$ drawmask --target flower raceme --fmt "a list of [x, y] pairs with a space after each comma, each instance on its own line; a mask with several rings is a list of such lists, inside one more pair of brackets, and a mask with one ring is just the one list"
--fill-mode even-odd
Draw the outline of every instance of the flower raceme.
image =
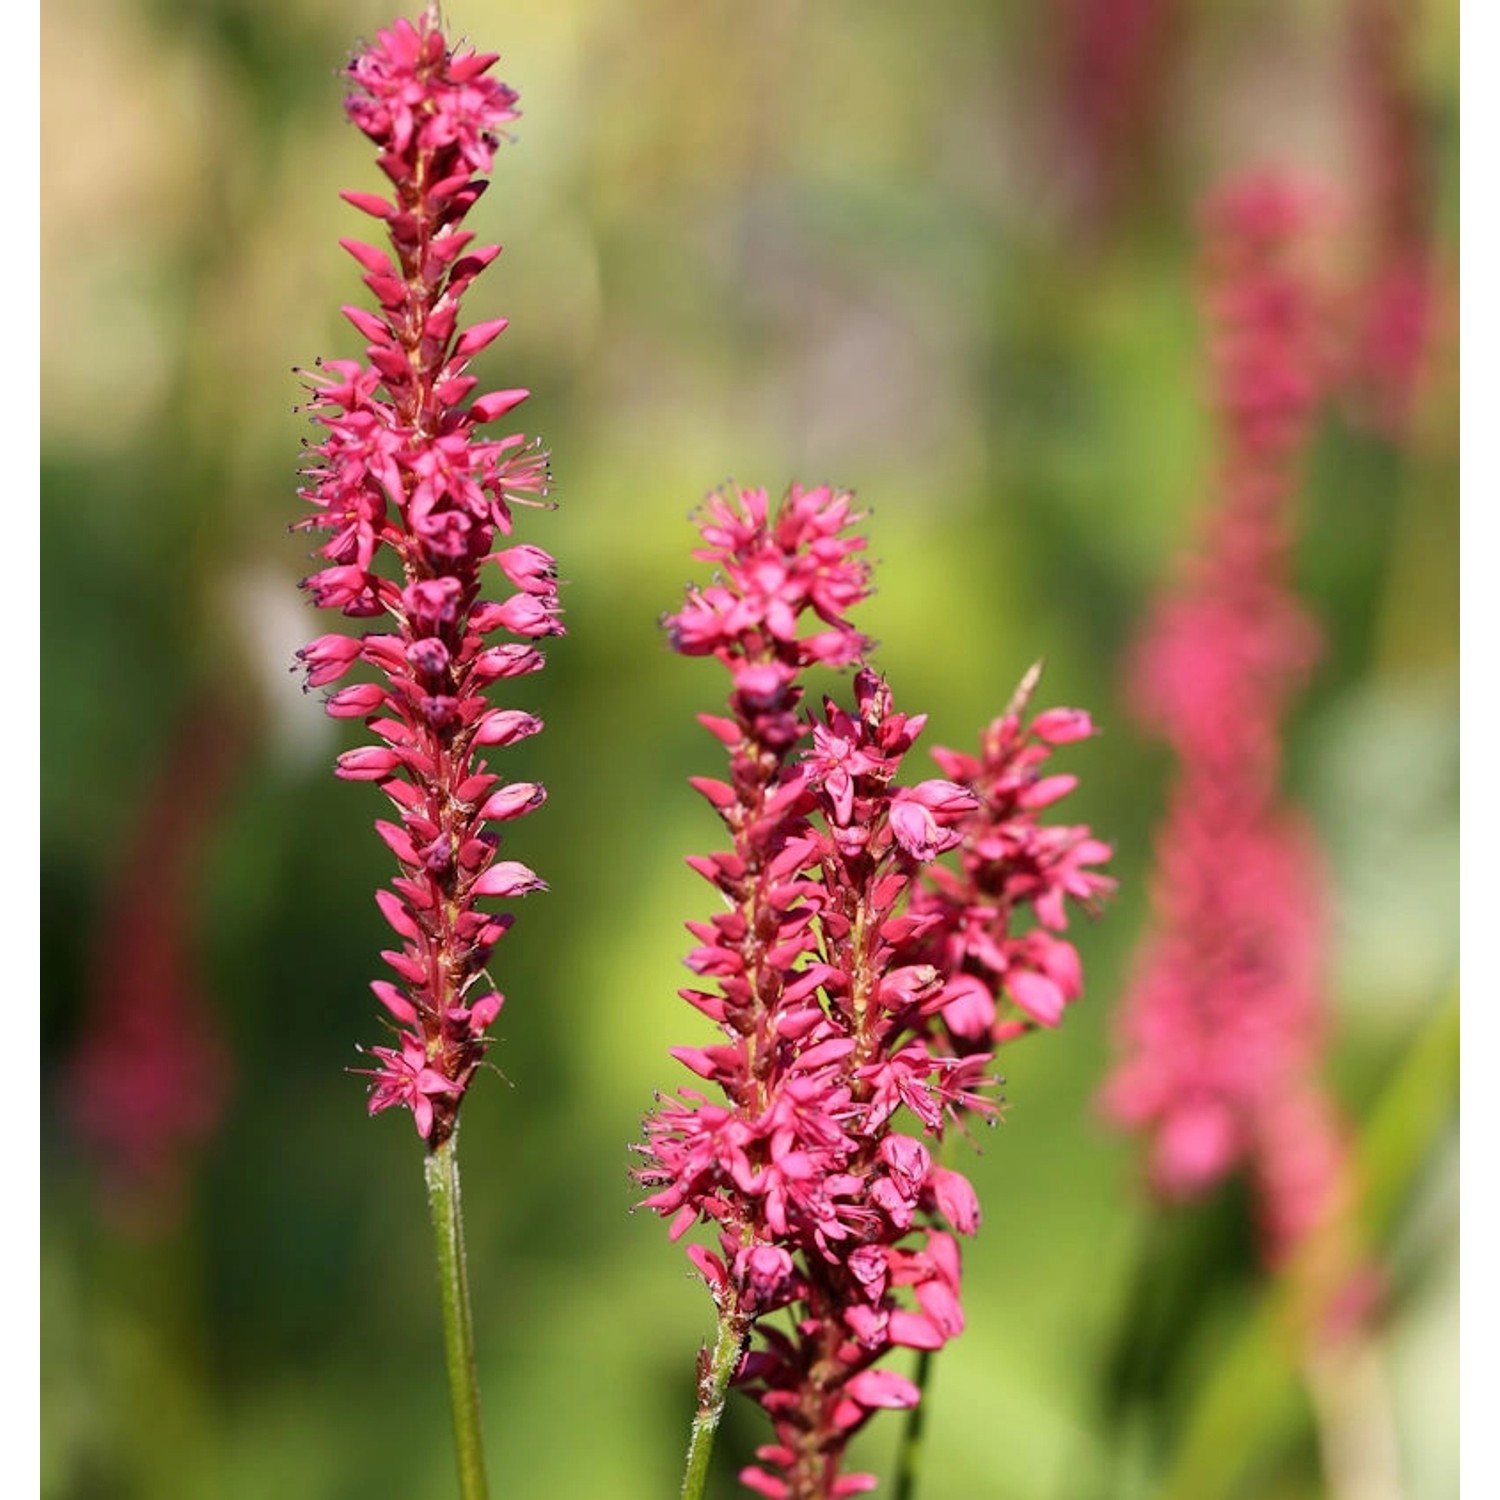
[[1153, 926], [1119, 1017], [1120, 1059], [1104, 1093], [1105, 1107], [1118, 1123], [1149, 1134], [1152, 1185], [1166, 1199], [1197, 1197], [1243, 1166], [1254, 1180], [1266, 1260], [1278, 1265], [1315, 1230], [1326, 1227], [1348, 1202], [1343, 1131], [1321, 1075], [1328, 901], [1321, 854], [1308, 822], [1282, 801], [1279, 788], [1284, 713], [1317, 654], [1318, 638], [1291, 588], [1289, 555], [1300, 469], [1330, 379], [1328, 298], [1307, 265], [1307, 243], [1318, 227], [1317, 195], [1284, 173], [1260, 172], [1232, 182], [1211, 201], [1208, 215], [1209, 313], [1224, 455], [1219, 491], [1200, 547], [1177, 587], [1160, 604], [1136, 652], [1132, 689], [1138, 714], [1175, 750], [1180, 766], [1157, 851]]
[[[517, 116], [515, 92], [488, 75], [497, 57], [451, 48], [430, 15], [385, 29], [349, 63], [346, 114], [375, 145], [391, 194], [345, 193], [346, 201], [383, 225], [389, 249], [344, 240], [377, 307], [343, 309], [367, 342], [366, 361], [322, 361], [308, 376], [313, 420], [322, 428], [300, 492], [313, 509], [296, 527], [329, 535], [318, 553], [324, 565], [303, 582], [317, 606], [381, 625], [362, 634], [326, 633], [298, 653], [310, 687], [332, 686], [358, 665], [374, 669], [375, 679], [338, 687], [325, 700], [330, 716], [363, 720], [378, 742], [346, 751], [337, 761], [340, 778], [376, 782], [395, 805], [395, 820], [375, 824], [401, 871], [375, 899], [400, 944], [383, 955], [395, 976], [371, 986], [397, 1027], [396, 1045], [374, 1047], [370, 1111], [404, 1105], [431, 1148], [447, 1139], [504, 998], [484, 984], [486, 961], [511, 920], [479, 905], [545, 888], [539, 876], [519, 861], [498, 858], [497, 824], [522, 816], [545, 800], [540, 784], [502, 782], [482, 756], [539, 732], [539, 718], [488, 701], [491, 685], [541, 669], [540, 638], [561, 634], [554, 559], [535, 545], [495, 545], [512, 534], [514, 505], [539, 503], [547, 491], [547, 457], [520, 435], [491, 438], [480, 431], [526, 398], [523, 389], [480, 393], [470, 363], [504, 328], [504, 319], [460, 327], [461, 297], [501, 247], [477, 246], [462, 222], [483, 191], [502, 128]], [[513, 591], [499, 601], [480, 599], [482, 571], [497, 574]]]
[[[895, 780], [925, 721], [896, 711], [889, 687], [862, 662], [869, 646], [846, 613], [868, 595], [871, 581], [847, 492], [793, 488], [774, 511], [762, 490], [713, 495], [699, 520], [705, 545], [693, 554], [720, 571], [666, 623], [679, 653], [715, 656], [730, 673], [729, 715], [701, 718], [729, 752], [729, 779], [692, 782], [724, 820], [733, 848], [689, 861], [725, 901], [712, 920], [687, 924], [698, 942], [686, 965], [706, 983], [680, 992], [722, 1032], [718, 1044], [674, 1049], [674, 1056], [723, 1099], [686, 1088], [648, 1116], [641, 1179], [677, 1239], [699, 1220], [718, 1226], [718, 1249], [689, 1248], [723, 1318], [761, 1333], [736, 1375], [771, 1417], [776, 1437], [740, 1475], [747, 1487], [770, 1498], [850, 1495], [873, 1487], [871, 1475], [840, 1474], [846, 1443], [876, 1409], [916, 1405], [918, 1387], [879, 1362], [895, 1348], [937, 1350], [963, 1328], [957, 1234], [976, 1232], [980, 1207], [967, 1179], [937, 1162], [929, 1145], [960, 1112], [993, 1113], [986, 1077], [998, 991], [1010, 974], [1056, 972], [1058, 990], [1077, 994], [1076, 963], [1005, 947], [1004, 923], [1032, 897], [1054, 901], [1053, 925], [1060, 925], [1063, 896], [1091, 899], [1100, 880], [1085, 869], [1109, 851], [1072, 829], [1047, 848], [1035, 811], [1068, 790], [1033, 774], [1051, 745], [1091, 733], [1086, 716], [1054, 712], [1024, 755], [1018, 718], [978, 761], [948, 754], [949, 776], [902, 787]], [[814, 665], [856, 665], [852, 712], [827, 699], [817, 715], [805, 710], [801, 674]], [[956, 989], [969, 933], [992, 988], [988, 1018]], [[962, 848], [965, 869], [947, 888], [928, 884], [936, 859]], [[965, 1046], [939, 1045], [945, 1013], [957, 1004]], [[788, 1329], [757, 1320], [790, 1308]], [[1019, 994], [1045, 1009], [1023, 980]]]
[[1069, 901], [1093, 914], [1116, 883], [1097, 869], [1113, 852], [1085, 826], [1045, 824], [1041, 815], [1076, 789], [1076, 776], [1043, 773], [1054, 749], [1091, 737], [1095, 731], [1088, 713], [1071, 709], [1046, 709], [1027, 722], [1024, 714], [1041, 672], [1031, 669], [1006, 711], [983, 731], [978, 756], [937, 747], [932, 754], [940, 769], [975, 798], [975, 807], [963, 817], [956, 867], [929, 864], [913, 897], [912, 911], [926, 925], [919, 938], [924, 952], [945, 977], [944, 1002], [934, 1021], [933, 1045], [961, 1054], [987, 1050], [1038, 1028], [1057, 1028], [1067, 1007], [1083, 993], [1082, 969], [1076, 949], [1060, 935], [1067, 930]]

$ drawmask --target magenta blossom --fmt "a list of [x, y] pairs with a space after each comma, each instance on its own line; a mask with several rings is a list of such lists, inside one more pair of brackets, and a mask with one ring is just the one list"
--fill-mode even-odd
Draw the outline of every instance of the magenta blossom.
[[[674, 1049], [674, 1055], [723, 1102], [686, 1088], [648, 1117], [641, 1179], [676, 1239], [698, 1221], [716, 1225], [719, 1249], [690, 1248], [724, 1320], [760, 1332], [736, 1377], [770, 1416], [776, 1437], [740, 1475], [748, 1489], [776, 1500], [850, 1495], [873, 1488], [873, 1476], [841, 1472], [847, 1441], [877, 1410], [915, 1406], [919, 1388], [881, 1362], [897, 1349], [937, 1350], [963, 1329], [957, 1234], [977, 1231], [980, 1205], [965, 1177], [936, 1163], [931, 1144], [960, 1112], [990, 1113], [987, 1045], [957, 1052], [932, 1045], [934, 1022], [946, 999], [945, 950], [930, 939], [943, 915], [921, 914], [924, 872], [971, 837], [988, 791], [956, 774], [902, 787], [896, 779], [925, 719], [896, 712], [888, 686], [865, 665], [856, 672], [852, 712], [827, 699], [817, 716], [804, 709], [801, 674], [811, 666], [859, 663], [869, 646], [845, 616], [870, 590], [848, 494], [794, 488], [773, 512], [763, 491], [713, 495], [699, 523], [706, 545], [694, 554], [720, 570], [715, 584], [694, 589], [667, 624], [673, 645], [684, 654], [717, 656], [731, 675], [730, 716], [702, 719], [730, 753], [729, 779], [693, 781], [723, 820], [733, 847], [688, 862], [719, 891], [724, 907], [709, 921], [688, 924], [699, 943], [686, 962], [706, 983], [681, 992], [720, 1032], [715, 1044]], [[1099, 847], [1071, 837], [1036, 858], [1036, 891], [1094, 895]], [[785, 1308], [792, 1322], [784, 1329], [765, 1320]]]
[[[497, 825], [538, 807], [546, 794], [535, 782], [504, 784], [480, 752], [512, 745], [542, 730], [541, 720], [519, 709], [495, 708], [485, 692], [493, 683], [531, 673], [544, 665], [536, 640], [561, 633], [553, 559], [533, 544], [495, 545], [512, 534], [514, 505], [537, 503], [547, 488], [546, 456], [519, 436], [487, 437], [480, 430], [525, 399], [525, 390], [481, 391], [469, 365], [506, 325], [503, 319], [460, 327], [460, 301], [473, 279], [501, 252], [498, 245], [477, 246], [462, 222], [481, 194], [503, 128], [516, 117], [514, 92], [488, 75], [496, 57], [451, 48], [430, 16], [383, 30], [348, 66], [347, 115], [375, 145], [391, 194], [346, 193], [347, 201], [382, 224], [390, 249], [345, 240], [377, 308], [346, 307], [345, 314], [367, 341], [366, 360], [322, 362], [310, 378], [312, 419], [324, 430], [300, 492], [314, 509], [297, 526], [329, 535], [318, 552], [325, 565], [304, 583], [315, 604], [376, 625], [360, 635], [325, 634], [299, 653], [311, 686], [331, 686], [361, 664], [375, 677], [332, 690], [325, 703], [331, 716], [362, 720], [377, 740], [339, 756], [340, 777], [376, 782], [394, 804], [396, 819], [375, 824], [401, 872], [376, 899], [399, 944], [384, 955], [395, 977], [372, 985], [396, 1032], [395, 1045], [374, 1048], [370, 1111], [404, 1105], [433, 1149], [448, 1137], [503, 998], [486, 987], [485, 964], [512, 919], [479, 905], [545, 888], [529, 866], [500, 858]], [[480, 601], [483, 573], [513, 590], [498, 601]]]
[[[1331, 1216], [1345, 1194], [1343, 1137], [1322, 1079], [1327, 892], [1320, 852], [1305, 820], [1282, 805], [1279, 784], [1284, 712], [1316, 656], [1317, 638], [1290, 588], [1289, 550], [1301, 461], [1328, 384], [1328, 304], [1308, 262], [1308, 239], [1317, 226], [1317, 196], [1274, 172], [1235, 182], [1214, 199], [1209, 215], [1209, 311], [1224, 453], [1218, 499], [1208, 514], [1205, 536], [1182, 580], [1156, 610], [1134, 659], [1132, 689], [1139, 715], [1173, 747], [1180, 766], [1157, 847], [1153, 924], [1119, 1017], [1120, 1058], [1103, 1098], [1115, 1121], [1148, 1134], [1150, 1181], [1164, 1198], [1200, 1196], [1234, 1170], [1247, 1169], [1256, 1185], [1266, 1258], [1276, 1264]], [[1286, 1143], [1305, 1132], [1301, 1171], [1292, 1167]]]
[[1095, 734], [1090, 715], [1080, 710], [1050, 709], [1025, 722], [1024, 713], [1040, 674], [1031, 670], [1008, 709], [983, 732], [978, 757], [940, 748], [932, 753], [938, 764], [974, 801], [955, 829], [959, 853], [955, 866], [933, 865], [925, 870], [911, 910], [922, 925], [916, 939], [946, 980], [934, 1021], [933, 1045], [962, 1054], [987, 1051], [1036, 1027], [1055, 1028], [1084, 986], [1077, 950], [1065, 938], [1070, 903], [1093, 914], [1116, 884], [1098, 869], [1113, 853], [1083, 825], [1046, 824], [1041, 815], [1075, 790], [1076, 776], [1044, 773], [1053, 750]]

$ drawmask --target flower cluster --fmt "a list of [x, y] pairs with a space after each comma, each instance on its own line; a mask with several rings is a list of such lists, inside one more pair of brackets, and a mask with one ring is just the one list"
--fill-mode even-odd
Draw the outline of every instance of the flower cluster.
[[[511, 919], [480, 908], [481, 898], [513, 898], [544, 887], [527, 865], [497, 858], [500, 839], [493, 826], [536, 808], [545, 792], [532, 782], [506, 784], [488, 769], [483, 753], [519, 742], [543, 728], [531, 713], [491, 705], [485, 690], [543, 666], [537, 640], [561, 633], [553, 558], [529, 543], [494, 550], [497, 537], [511, 536], [513, 504], [537, 503], [547, 484], [546, 456], [519, 436], [485, 438], [479, 431], [525, 399], [522, 389], [480, 393], [468, 365], [506, 326], [502, 319], [459, 328], [460, 299], [501, 247], [476, 245], [462, 221], [482, 193], [502, 127], [516, 117], [514, 91], [488, 76], [495, 56], [451, 49], [431, 16], [386, 29], [348, 65], [347, 115], [377, 147], [392, 196], [346, 192], [345, 200], [383, 224], [391, 250], [345, 240], [379, 309], [343, 309], [367, 341], [366, 361], [323, 362], [309, 378], [313, 418], [324, 430], [300, 492], [313, 508], [298, 528], [331, 534], [318, 552], [325, 565], [303, 584], [317, 605], [384, 625], [364, 634], [327, 633], [299, 652], [311, 688], [335, 683], [359, 663], [374, 669], [378, 679], [338, 688], [325, 700], [329, 715], [363, 720], [379, 741], [341, 754], [338, 775], [377, 783], [394, 804], [397, 820], [376, 823], [402, 871], [375, 899], [401, 944], [383, 955], [396, 977], [371, 986], [399, 1028], [395, 1046], [375, 1047], [370, 1112], [401, 1104], [412, 1111], [418, 1131], [434, 1148], [447, 1138], [504, 997], [482, 985], [487, 958]], [[481, 601], [481, 569], [490, 562], [511, 587], [507, 598]]]
[[167, 754], [141, 801], [122, 869], [111, 882], [93, 960], [88, 1008], [81, 1044], [70, 1062], [66, 1103], [79, 1137], [100, 1164], [103, 1209], [121, 1223], [144, 1235], [171, 1229], [183, 1211], [192, 1167], [220, 1124], [230, 1090], [231, 1069], [209, 986], [192, 949], [193, 897], [206, 844], [248, 742], [233, 706], [214, 694], [197, 698], [176, 727]]
[[[1287, 551], [1300, 461], [1328, 383], [1327, 308], [1306, 260], [1307, 239], [1317, 225], [1316, 198], [1296, 182], [1265, 172], [1230, 185], [1209, 207], [1209, 312], [1225, 454], [1218, 502], [1208, 517], [1208, 533], [1185, 578], [1159, 607], [1140, 644], [1133, 667], [1136, 709], [1175, 751], [1180, 768], [1159, 842], [1153, 898], [1155, 921], [1120, 1016], [1121, 1061], [1105, 1092], [1106, 1107], [1120, 1123], [1152, 1133], [1152, 1181], [1167, 1198], [1193, 1197], [1243, 1165], [1255, 1177], [1267, 1258], [1276, 1263], [1321, 1220], [1340, 1194], [1342, 1147], [1319, 1074], [1323, 1038], [1324, 882], [1317, 844], [1303, 818], [1281, 804], [1279, 789], [1282, 721], [1289, 701], [1314, 659], [1318, 639], [1290, 590]], [[1302, 1135], [1296, 1150], [1315, 1173], [1287, 1171], [1285, 1143]]]
[[946, 978], [935, 1043], [960, 1053], [990, 1049], [1038, 1027], [1055, 1028], [1084, 986], [1077, 950], [1065, 938], [1070, 900], [1091, 913], [1114, 888], [1114, 880], [1095, 869], [1113, 854], [1085, 825], [1044, 824], [1042, 814], [1075, 790], [1076, 775], [1043, 774], [1054, 748], [1092, 737], [1095, 727], [1086, 711], [1062, 708], [1043, 711], [1027, 722], [1023, 716], [1041, 671], [1031, 669], [1005, 713], [984, 729], [977, 756], [937, 747], [932, 757], [951, 780], [973, 794], [977, 805], [961, 822], [962, 839], [955, 868], [934, 864], [925, 869], [911, 909], [929, 925], [921, 938], [925, 953]]
[[[687, 965], [714, 986], [681, 991], [724, 1035], [719, 1044], [673, 1050], [724, 1102], [687, 1088], [649, 1116], [642, 1181], [653, 1190], [646, 1204], [671, 1220], [674, 1239], [700, 1219], [718, 1226], [718, 1249], [689, 1249], [722, 1314], [761, 1333], [736, 1377], [770, 1415], [777, 1437], [740, 1476], [749, 1489], [770, 1497], [846, 1496], [873, 1487], [872, 1476], [840, 1473], [847, 1442], [876, 1409], [916, 1405], [918, 1387], [879, 1362], [895, 1348], [937, 1350], [963, 1328], [956, 1238], [978, 1229], [980, 1207], [966, 1178], [936, 1162], [928, 1145], [960, 1111], [993, 1112], [984, 1090], [991, 1050], [970, 1024], [964, 1050], [934, 1045], [944, 1011], [959, 1005], [944, 967], [944, 925], [961, 891], [924, 893], [924, 873], [990, 819], [994, 844], [964, 853], [973, 884], [982, 865], [992, 905], [965, 913], [976, 953], [986, 924], [999, 937], [1001, 893], [1018, 905], [1025, 874], [1006, 870], [996, 810], [1024, 794], [1025, 768], [1002, 793], [991, 775], [1015, 746], [996, 747], [992, 764], [950, 757], [957, 774], [901, 787], [896, 778], [925, 721], [896, 711], [888, 686], [864, 664], [856, 671], [852, 712], [826, 699], [819, 715], [805, 711], [800, 674], [810, 666], [860, 664], [868, 646], [845, 614], [870, 591], [847, 493], [793, 488], [774, 512], [761, 490], [711, 496], [700, 524], [706, 545], [694, 555], [722, 570], [713, 586], [692, 590], [668, 629], [679, 652], [717, 657], [731, 673], [730, 716], [702, 718], [730, 753], [729, 779], [693, 781], [725, 822], [733, 848], [689, 861], [722, 895], [726, 907], [708, 922], [688, 924], [699, 943]], [[1103, 846], [1055, 848], [1021, 834], [1015, 846], [1034, 868], [1037, 891], [1096, 891], [1083, 869]], [[996, 988], [1026, 964], [994, 945], [981, 949]], [[1042, 724], [1060, 742], [1081, 720], [1067, 714]], [[781, 1308], [792, 1310], [786, 1329], [761, 1321]]]

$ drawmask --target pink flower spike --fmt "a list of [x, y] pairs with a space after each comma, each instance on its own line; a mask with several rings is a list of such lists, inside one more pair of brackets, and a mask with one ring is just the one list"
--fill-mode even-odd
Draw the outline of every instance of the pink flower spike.
[[[492, 951], [511, 920], [480, 910], [478, 902], [546, 889], [525, 863], [496, 860], [493, 823], [518, 818], [545, 800], [537, 782], [500, 787], [483, 754], [541, 732], [539, 717], [487, 699], [488, 686], [541, 669], [543, 656], [532, 644], [486, 645], [481, 637], [499, 627], [525, 637], [562, 634], [554, 559], [528, 542], [496, 543], [513, 532], [513, 509], [547, 494], [547, 456], [520, 434], [486, 437], [478, 432], [526, 399], [520, 387], [482, 393], [464, 366], [506, 326], [502, 317], [461, 328], [463, 295], [499, 253], [498, 245], [479, 245], [464, 221], [480, 197], [505, 125], [516, 117], [516, 94], [489, 73], [495, 56], [449, 47], [433, 6], [416, 22], [399, 20], [358, 50], [346, 69], [346, 115], [372, 144], [390, 196], [346, 191], [344, 199], [383, 228], [388, 244], [342, 239], [375, 305], [350, 305], [343, 312], [368, 345], [364, 359], [325, 360], [304, 374], [317, 441], [310, 447], [300, 493], [309, 509], [294, 529], [322, 534], [321, 565], [304, 583], [316, 606], [377, 623], [366, 635], [324, 634], [297, 654], [312, 688], [335, 684], [357, 663], [377, 679], [337, 688], [325, 701], [330, 716], [365, 723], [371, 742], [342, 751], [335, 769], [341, 780], [377, 782], [396, 811], [375, 826], [400, 868], [375, 899], [400, 943], [383, 955], [397, 981], [375, 980], [373, 993], [402, 1030], [399, 1048], [378, 1048], [370, 1111], [402, 1106], [432, 1151], [451, 1138], [465, 1092], [480, 1066], [502, 997], [479, 986]], [[479, 602], [490, 575], [522, 590], [500, 605]]]
[[[1161, 1199], [1200, 1198], [1236, 1171], [1249, 1179], [1267, 1265], [1274, 1268], [1317, 1235], [1314, 1299], [1332, 1308], [1367, 1275], [1344, 1133], [1324, 1077], [1329, 919], [1326, 872], [1313, 830], [1279, 793], [1287, 716], [1316, 659], [1320, 641], [1293, 588], [1299, 487], [1333, 375], [1328, 341], [1336, 308], [1317, 266], [1324, 194], [1273, 168], [1235, 179], [1213, 196], [1204, 217], [1206, 344], [1219, 423], [1219, 483], [1192, 554], [1164, 589], [1133, 651], [1128, 686], [1137, 715], [1173, 751], [1178, 765], [1157, 847], [1152, 921], [1117, 1018], [1117, 1060], [1100, 1102], [1115, 1124], [1142, 1133], [1150, 1185]], [[1088, 874], [1075, 868], [1075, 891]]]
[[[868, 1492], [872, 1476], [840, 1473], [847, 1443], [877, 1410], [915, 1406], [918, 1387], [879, 1362], [899, 1349], [937, 1350], [963, 1330], [956, 1233], [978, 1231], [980, 1206], [965, 1177], [935, 1165], [932, 1143], [961, 1112], [994, 1113], [986, 1073], [996, 1038], [1037, 1025], [998, 1008], [1008, 977], [1019, 976], [1027, 1004], [1059, 1012], [1078, 987], [1044, 914], [1103, 893], [1110, 882], [1091, 867], [1109, 852], [1082, 828], [1043, 827], [1037, 805], [1066, 796], [1072, 780], [1038, 775], [1051, 749], [1010, 712], [989, 727], [979, 756], [939, 755], [945, 775], [903, 787], [897, 778], [926, 718], [896, 711], [889, 686], [866, 665], [855, 671], [850, 709], [829, 697], [818, 714], [804, 706], [806, 669], [861, 661], [870, 645], [844, 615], [870, 588], [847, 494], [793, 487], [774, 507], [764, 491], [739, 489], [710, 496], [699, 518], [699, 558], [716, 570], [665, 623], [676, 652], [718, 660], [728, 676], [728, 715], [699, 715], [729, 757], [727, 775], [690, 779], [718, 814], [731, 847], [686, 859], [722, 901], [710, 919], [687, 923], [696, 943], [685, 963], [702, 984], [679, 993], [719, 1029], [714, 1042], [667, 1049], [696, 1078], [647, 1116], [640, 1180], [674, 1240], [698, 1222], [716, 1225], [725, 1255], [704, 1272], [722, 1317], [748, 1322], [755, 1337], [734, 1380], [759, 1402], [776, 1431], [740, 1480], [759, 1495], [817, 1497]], [[1053, 718], [1060, 740], [1087, 723]], [[787, 1308], [785, 1325], [764, 1316]]]

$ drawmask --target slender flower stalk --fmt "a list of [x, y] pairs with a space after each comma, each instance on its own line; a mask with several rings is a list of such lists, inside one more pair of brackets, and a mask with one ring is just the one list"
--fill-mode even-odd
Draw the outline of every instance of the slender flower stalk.
[[1158, 607], [1135, 654], [1132, 688], [1138, 712], [1174, 749], [1180, 766], [1158, 845], [1153, 925], [1119, 1018], [1120, 1059], [1103, 1098], [1114, 1120], [1149, 1136], [1151, 1184], [1169, 1201], [1197, 1197], [1242, 1167], [1254, 1183], [1266, 1261], [1275, 1266], [1340, 1216], [1347, 1188], [1344, 1131], [1322, 1079], [1327, 900], [1322, 858], [1308, 821], [1283, 803], [1279, 787], [1283, 715], [1314, 661], [1319, 640], [1290, 587], [1289, 555], [1301, 462], [1329, 384], [1328, 303], [1307, 257], [1319, 220], [1317, 195], [1285, 175], [1266, 171], [1231, 183], [1211, 202], [1208, 215], [1208, 314], [1224, 449], [1218, 500], [1208, 513], [1205, 535], [1184, 576]]
[[483, 1500], [489, 1493], [485, 1470], [477, 1375], [468, 1284], [455, 1132], [425, 1157], [429, 1206], [437, 1249], [439, 1286], [450, 1397], [461, 1494], [465, 1500]]
[[[486, 1050], [503, 998], [489, 983], [485, 965], [512, 920], [483, 904], [545, 888], [526, 864], [501, 857], [498, 827], [538, 807], [546, 794], [535, 782], [503, 782], [485, 757], [541, 731], [541, 720], [518, 708], [494, 706], [487, 689], [543, 667], [538, 640], [561, 633], [554, 559], [530, 543], [510, 544], [515, 505], [540, 505], [548, 480], [546, 455], [519, 435], [494, 438], [481, 432], [525, 398], [524, 390], [481, 392], [470, 363], [506, 327], [504, 318], [461, 327], [462, 296], [501, 248], [478, 244], [462, 223], [482, 193], [503, 128], [517, 116], [515, 92], [488, 75], [496, 57], [449, 46], [432, 6], [416, 24], [401, 19], [358, 52], [347, 68], [346, 114], [375, 145], [390, 195], [348, 192], [345, 200], [383, 226], [389, 248], [343, 240], [377, 306], [343, 309], [367, 343], [364, 360], [323, 361], [308, 375], [313, 419], [322, 429], [300, 492], [313, 508], [297, 527], [329, 536], [318, 551], [323, 566], [303, 582], [316, 605], [374, 626], [360, 634], [326, 633], [299, 652], [310, 688], [339, 684], [355, 667], [373, 668], [373, 678], [337, 687], [325, 700], [329, 715], [362, 721], [376, 740], [339, 756], [337, 775], [378, 784], [396, 811], [375, 828], [396, 858], [400, 873], [375, 899], [399, 942], [383, 955], [394, 977], [371, 983], [394, 1032], [391, 1044], [372, 1047], [370, 1111], [406, 1107], [427, 1149], [464, 1496], [485, 1493], [454, 1148], [459, 1108]], [[510, 591], [497, 600], [480, 598], [487, 575]]]
[[[714, 655], [731, 673], [730, 715], [701, 720], [730, 752], [729, 781], [693, 781], [724, 821], [733, 848], [688, 862], [721, 893], [725, 907], [710, 922], [687, 924], [700, 943], [686, 963], [714, 985], [680, 992], [723, 1033], [720, 1045], [674, 1049], [674, 1055], [725, 1101], [686, 1088], [648, 1116], [641, 1179], [677, 1239], [699, 1220], [718, 1226], [718, 1248], [689, 1247], [721, 1316], [717, 1350], [700, 1358], [700, 1402], [682, 1495], [699, 1496], [714, 1422], [731, 1378], [762, 1404], [776, 1433], [739, 1476], [748, 1489], [775, 1500], [822, 1500], [872, 1489], [873, 1475], [843, 1472], [846, 1444], [877, 1409], [914, 1407], [918, 1387], [882, 1362], [895, 1349], [937, 1350], [962, 1329], [958, 1235], [978, 1229], [979, 1203], [964, 1176], [937, 1163], [929, 1146], [960, 1113], [990, 1114], [987, 1046], [941, 1050], [931, 1043], [934, 1021], [949, 1000], [947, 976], [924, 949], [941, 918], [919, 910], [924, 872], [964, 841], [967, 821], [984, 813], [982, 793], [943, 777], [904, 787], [896, 779], [925, 719], [896, 711], [889, 688], [863, 661], [868, 645], [846, 616], [870, 589], [847, 493], [793, 488], [774, 511], [762, 490], [712, 496], [699, 523], [705, 543], [694, 555], [722, 570], [667, 622], [673, 646], [686, 655]], [[809, 667], [857, 665], [852, 713], [826, 698], [818, 715], [805, 711], [802, 675]], [[767, 1321], [786, 1308], [786, 1326]]]

